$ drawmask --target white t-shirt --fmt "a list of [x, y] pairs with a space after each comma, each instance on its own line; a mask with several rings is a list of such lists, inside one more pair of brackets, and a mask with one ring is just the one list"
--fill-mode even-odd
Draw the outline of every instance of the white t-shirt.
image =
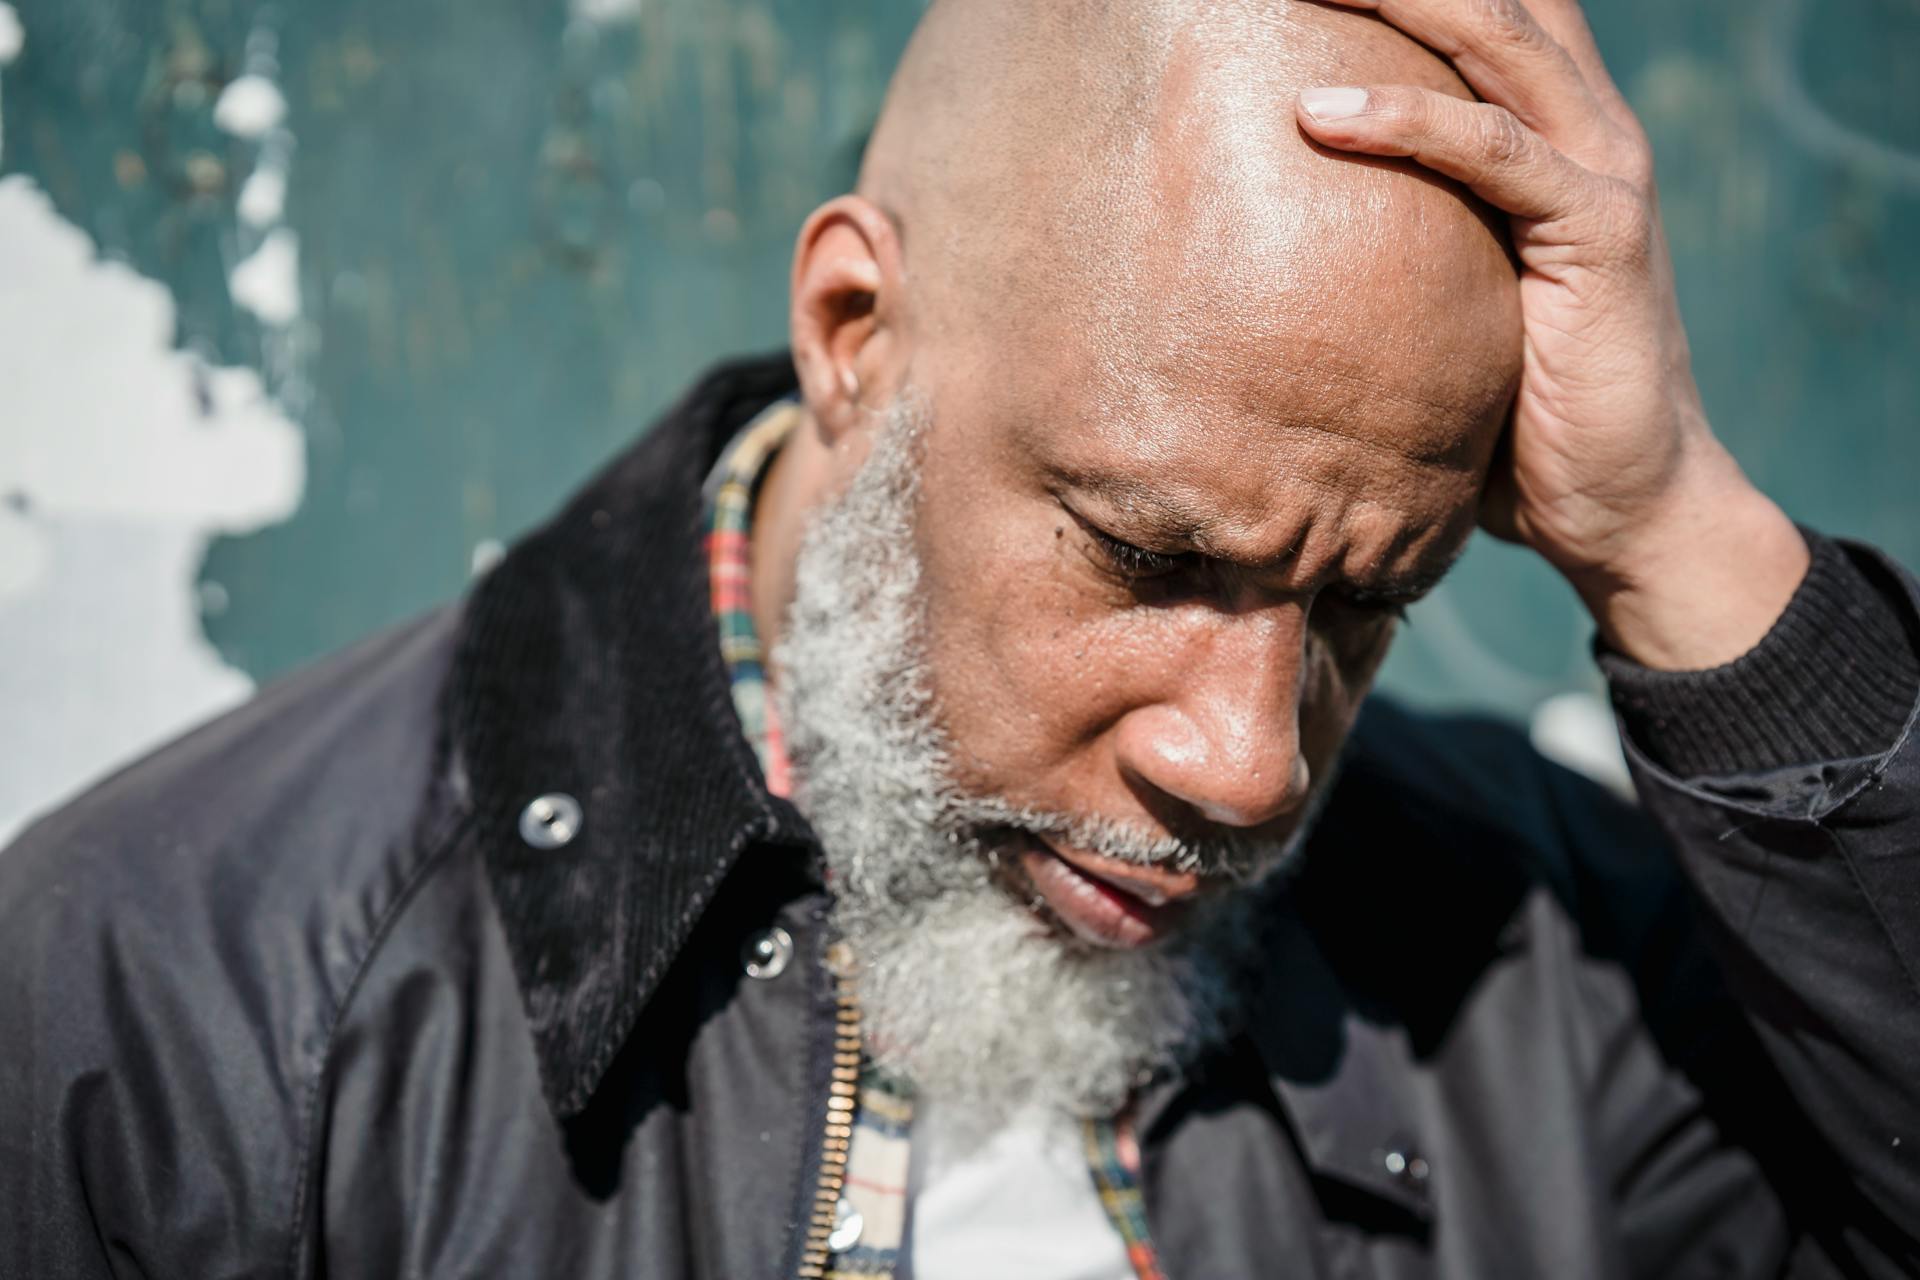
[[920, 1094], [914, 1103], [908, 1189], [911, 1212], [912, 1269], [917, 1280], [974, 1280], [985, 1275], [1001, 1280], [1135, 1280], [1120, 1236], [1100, 1202], [1089, 1167], [1080, 1125], [1065, 1116], [1027, 1113], [982, 1142], [967, 1137], [937, 1102]]

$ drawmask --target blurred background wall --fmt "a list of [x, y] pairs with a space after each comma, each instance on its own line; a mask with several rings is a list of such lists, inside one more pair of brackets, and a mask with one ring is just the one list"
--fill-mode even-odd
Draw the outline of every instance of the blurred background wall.
[[[92, 778], [294, 666], [453, 595], [716, 357], [782, 342], [791, 237], [811, 206], [848, 185], [890, 68], [922, 7], [912, 0], [14, 0], [0, 7], [0, 836]], [[1651, 132], [1698, 372], [1717, 428], [1752, 473], [1801, 520], [1920, 559], [1920, 0], [1590, 0], [1591, 18], [1612, 68]], [[1417, 610], [1384, 679], [1396, 694], [1430, 705], [1478, 707], [1532, 723], [1541, 741], [1603, 775], [1613, 766], [1584, 617], [1550, 570], [1484, 538], [1437, 597]]]

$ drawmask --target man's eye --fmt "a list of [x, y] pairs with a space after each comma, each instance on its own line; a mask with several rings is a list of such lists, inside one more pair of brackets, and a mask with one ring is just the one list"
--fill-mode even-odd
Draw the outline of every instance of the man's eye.
[[1131, 580], [1149, 579], [1170, 575], [1187, 567], [1193, 557], [1152, 551], [1118, 539], [1088, 525], [1087, 529], [1100, 554], [1119, 575]]

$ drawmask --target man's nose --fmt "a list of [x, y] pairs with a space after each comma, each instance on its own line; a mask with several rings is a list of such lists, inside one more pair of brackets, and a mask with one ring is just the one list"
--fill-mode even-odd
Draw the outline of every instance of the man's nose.
[[1162, 697], [1127, 714], [1118, 728], [1117, 748], [1123, 770], [1216, 824], [1249, 829], [1272, 821], [1304, 804], [1310, 784], [1309, 768], [1300, 750], [1299, 716], [1305, 663], [1303, 619], [1269, 618], [1260, 621], [1238, 620], [1176, 660]]

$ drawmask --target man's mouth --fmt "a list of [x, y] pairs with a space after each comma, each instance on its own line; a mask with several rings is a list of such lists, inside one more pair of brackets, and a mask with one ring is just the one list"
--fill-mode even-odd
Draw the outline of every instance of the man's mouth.
[[1021, 855], [1021, 864], [1034, 891], [1052, 912], [1074, 935], [1093, 945], [1110, 948], [1140, 948], [1162, 940], [1177, 928], [1191, 901], [1203, 888], [1202, 878], [1194, 873], [1142, 866], [1056, 844], [1042, 836], [1033, 836]]

